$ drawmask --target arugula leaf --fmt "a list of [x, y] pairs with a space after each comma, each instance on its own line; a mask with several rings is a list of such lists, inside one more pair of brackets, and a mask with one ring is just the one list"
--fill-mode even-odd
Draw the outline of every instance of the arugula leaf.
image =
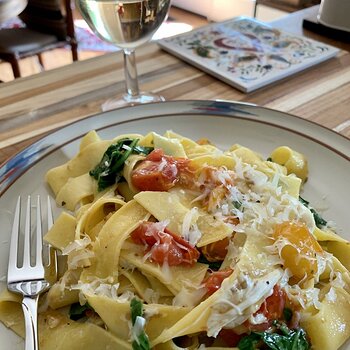
[[136, 340], [133, 341], [132, 346], [133, 350], [151, 350], [150, 345], [148, 337], [145, 333], [144, 331], [143, 333], [141, 333], [138, 339], [138, 343]]
[[264, 332], [262, 339], [269, 348], [273, 350], [306, 350], [310, 349], [309, 343], [306, 338], [305, 332], [301, 329], [297, 329], [299, 330], [294, 330], [290, 331], [289, 335], [280, 335], [276, 333], [272, 333]]
[[241, 209], [242, 205], [243, 204], [239, 201], [233, 201], [232, 203], [235, 208], [239, 210]]
[[284, 322], [279, 322], [278, 320], [274, 320], [276, 321], [273, 321], [273, 325], [283, 334], [281, 335], [288, 335], [286, 336], [290, 335], [291, 330], [290, 330]]
[[306, 350], [310, 349], [310, 347], [305, 331], [302, 329], [298, 329], [296, 333], [294, 335], [294, 339], [293, 341], [291, 350]]
[[[133, 340], [132, 345], [133, 350], [149, 350], [151, 349], [149, 339], [147, 335], [143, 329], [139, 335], [138, 333], [137, 339]], [[130, 304], [131, 314], [132, 325], [134, 328], [137, 317], [143, 317], [143, 303], [136, 297], [131, 300]]]
[[293, 314], [292, 310], [288, 308], [284, 308], [283, 311], [283, 315], [284, 319], [288, 322], [292, 319]]
[[304, 199], [300, 196], [299, 195], [299, 200], [304, 206], [309, 207], [309, 202]]
[[214, 271], [218, 271], [220, 269], [222, 262], [223, 261], [218, 261], [212, 262], [208, 261], [206, 257], [201, 253], [199, 259], [198, 257], [197, 262], [209, 265], [209, 268]]
[[80, 303], [73, 303], [75, 304], [71, 304], [69, 312], [70, 319], [75, 320], [75, 321], [80, 319], [86, 316], [86, 311], [89, 310], [93, 310], [93, 308], [87, 303], [83, 304], [85, 305], [80, 305]]
[[306, 337], [306, 333], [303, 329], [291, 330], [283, 323], [280, 323], [276, 321], [273, 325], [275, 326], [274, 331], [269, 330], [264, 332], [253, 332], [247, 336], [241, 339], [238, 345], [239, 350], [251, 350], [260, 349], [259, 345], [264, 348], [266, 347], [272, 350], [310, 350], [310, 345]]
[[254, 332], [249, 335], [241, 339], [238, 344], [238, 349], [241, 350], [254, 350], [258, 348], [256, 347], [259, 343], [261, 339], [261, 335], [258, 333], [257, 333]]
[[314, 209], [309, 207], [309, 202], [304, 199], [303, 198], [299, 196], [299, 200], [305, 207], [309, 208], [314, 217], [315, 223], [318, 228], [322, 229], [323, 226], [327, 225], [327, 221], [323, 219], [319, 213]]
[[132, 154], [142, 154], [146, 155], [150, 153], [153, 149], [152, 147], [146, 147], [138, 146], [137, 144], [139, 140], [137, 139], [130, 139], [126, 138], [118, 141], [117, 143], [110, 145], [103, 155], [101, 160], [97, 166], [88, 173], [98, 182], [98, 190], [101, 191], [110, 186], [114, 184], [119, 182], [122, 177], [121, 172], [128, 157]]
[[136, 145], [134, 148], [134, 153], [138, 154], [142, 154], [147, 155], [153, 151], [154, 149], [154, 147], [148, 147]]
[[262, 339], [264, 343], [268, 346], [269, 349], [276, 350], [289, 350], [290, 348], [290, 339], [288, 336], [280, 335], [276, 333], [270, 333], [272, 334], [265, 332], [262, 335]]
[[134, 325], [137, 317], [138, 316], [142, 317], [143, 313], [143, 304], [140, 300], [135, 297], [131, 300], [130, 305], [131, 311], [131, 315], [132, 325]]

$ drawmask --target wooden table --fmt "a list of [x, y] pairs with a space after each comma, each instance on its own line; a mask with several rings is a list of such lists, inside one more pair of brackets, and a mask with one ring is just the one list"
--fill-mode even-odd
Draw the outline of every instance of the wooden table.
[[[301, 73], [249, 94], [245, 94], [193, 67], [161, 50], [154, 42], [137, 50], [137, 57], [139, 76], [142, 89], [162, 94], [167, 100], [196, 99], [220, 99], [249, 102], [291, 113], [316, 122], [334, 130], [350, 138], [350, 53], [342, 50], [337, 57]], [[123, 63], [121, 53], [114, 53], [75, 63], [68, 66], [0, 85], [0, 163], [40, 137], [49, 132], [92, 114], [100, 112], [101, 103], [108, 98], [123, 92], [124, 86]], [[287, 16], [286, 18], [275, 23], [277, 27], [301, 33], [301, 19], [318, 8], [311, 8]], [[306, 32], [304, 34], [349, 50], [350, 46]]]

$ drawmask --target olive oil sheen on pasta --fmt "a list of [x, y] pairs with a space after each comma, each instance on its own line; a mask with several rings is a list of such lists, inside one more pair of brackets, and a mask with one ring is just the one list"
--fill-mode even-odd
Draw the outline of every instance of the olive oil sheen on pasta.
[[101, 39], [112, 43], [124, 49], [133, 49], [149, 41], [164, 19], [169, 8], [170, 0], [126, 0], [122, 1], [118, 0], [77, 0], [77, 4], [82, 15], [94, 31]]

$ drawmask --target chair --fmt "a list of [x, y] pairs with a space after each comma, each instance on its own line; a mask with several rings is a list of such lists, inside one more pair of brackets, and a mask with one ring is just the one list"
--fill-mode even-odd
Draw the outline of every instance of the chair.
[[0, 29], [0, 59], [11, 64], [15, 79], [21, 76], [19, 65], [19, 59], [37, 55], [41, 66], [44, 67], [41, 54], [46, 51], [57, 48], [63, 47], [69, 44], [71, 47], [73, 61], [78, 61], [77, 46], [77, 42], [75, 38], [73, 17], [71, 4], [71, 0], [28, 0], [28, 4], [25, 9], [19, 16], [26, 26], [25, 28]]

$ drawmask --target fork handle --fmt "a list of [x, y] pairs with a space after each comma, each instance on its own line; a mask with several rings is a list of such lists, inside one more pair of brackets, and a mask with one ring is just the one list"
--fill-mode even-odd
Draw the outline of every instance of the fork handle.
[[25, 340], [25, 350], [39, 350], [38, 343], [37, 320], [37, 314], [38, 296], [24, 296], [22, 302], [22, 307], [24, 314], [26, 335]]

